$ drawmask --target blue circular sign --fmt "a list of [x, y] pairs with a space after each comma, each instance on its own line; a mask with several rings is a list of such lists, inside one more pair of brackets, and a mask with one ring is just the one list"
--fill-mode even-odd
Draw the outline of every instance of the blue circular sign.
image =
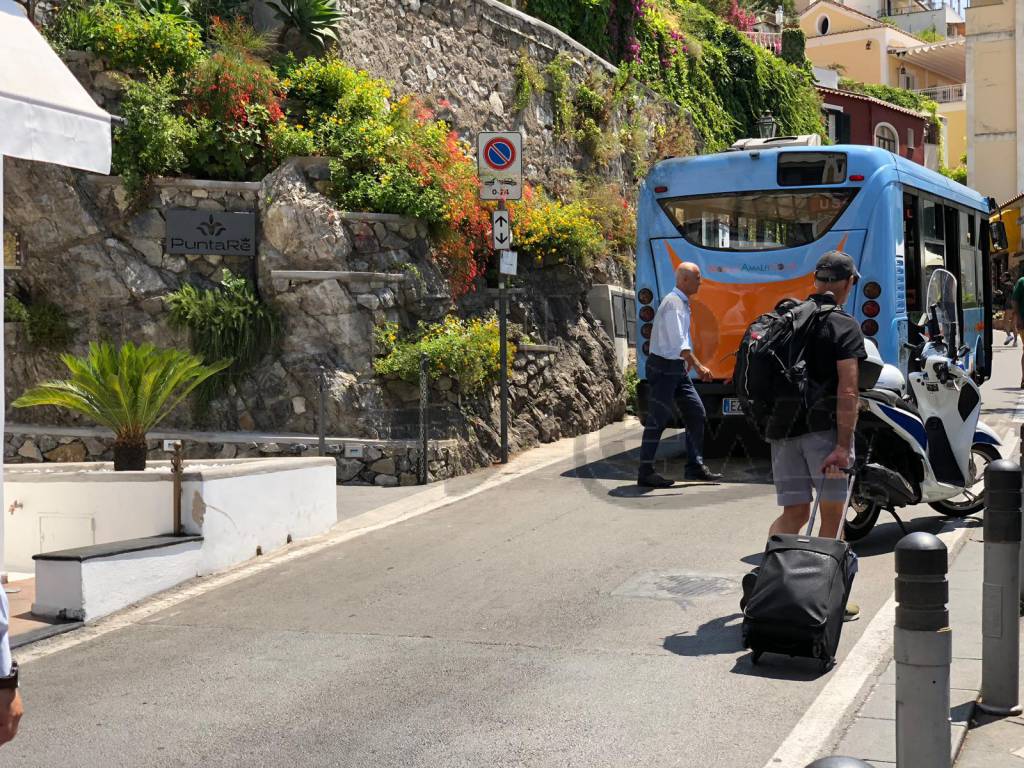
[[500, 171], [507, 170], [514, 162], [516, 158], [516, 151], [514, 146], [507, 138], [499, 137], [490, 140], [485, 146], [484, 151], [484, 159], [487, 165], [494, 170]]

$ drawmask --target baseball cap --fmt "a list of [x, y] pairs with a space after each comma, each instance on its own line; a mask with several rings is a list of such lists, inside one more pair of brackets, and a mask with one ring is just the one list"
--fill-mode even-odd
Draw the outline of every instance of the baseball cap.
[[829, 282], [844, 280], [850, 277], [861, 277], [852, 258], [844, 252], [837, 250], [833, 250], [826, 253], [819, 258], [815, 268], [815, 278], [822, 281]]

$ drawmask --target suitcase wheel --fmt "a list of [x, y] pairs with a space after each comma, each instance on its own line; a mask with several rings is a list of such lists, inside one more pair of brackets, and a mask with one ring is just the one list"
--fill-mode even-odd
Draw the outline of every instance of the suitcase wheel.
[[752, 665], [757, 665], [759, 662], [763, 654], [763, 651], [752, 651], [751, 657], [751, 661]]
[[834, 667], [835, 663], [835, 658], [828, 658], [821, 660], [821, 667], [822, 673], [827, 673]]

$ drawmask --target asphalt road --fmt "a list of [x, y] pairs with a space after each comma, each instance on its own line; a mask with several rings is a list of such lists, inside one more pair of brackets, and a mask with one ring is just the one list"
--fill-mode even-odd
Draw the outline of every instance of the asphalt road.
[[[442, 509], [254, 575], [109, 634], [27, 664], [23, 668], [26, 713], [18, 740], [0, 752], [1, 766], [223, 766], [260, 765], [430, 768], [462, 766], [761, 768], [829, 679], [811, 662], [769, 656], [755, 669], [739, 643], [738, 581], [758, 558], [776, 506], [761, 463], [733, 460], [725, 467], [731, 482], [718, 486], [690, 486], [640, 495], [633, 484], [638, 429], [617, 424], [604, 431], [599, 447]], [[884, 515], [876, 531], [858, 547], [862, 560], [854, 595], [865, 617], [843, 631], [842, 657], [892, 591], [892, 549], [900, 534], [896, 525]], [[1019, 395], [1015, 353], [999, 350], [997, 378], [983, 391], [990, 420], [1004, 432], [1012, 425]], [[943, 521], [925, 506], [906, 515], [911, 529], [937, 531]], [[668, 471], [681, 476], [681, 462], [674, 461]]]

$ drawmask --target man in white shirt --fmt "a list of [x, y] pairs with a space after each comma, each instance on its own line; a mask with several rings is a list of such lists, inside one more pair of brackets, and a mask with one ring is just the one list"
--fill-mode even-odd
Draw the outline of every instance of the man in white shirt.
[[690, 315], [689, 297], [698, 293], [701, 282], [701, 273], [698, 265], [686, 262], [676, 269], [676, 288], [664, 297], [655, 316], [650, 341], [650, 353], [646, 362], [646, 378], [648, 385], [648, 411], [641, 445], [638, 485], [659, 488], [670, 487], [674, 483], [654, 471], [654, 460], [662, 433], [671, 421], [677, 406], [681, 409], [686, 428], [687, 463], [684, 477], [688, 480], [715, 481], [723, 477], [709, 469], [703, 462], [703, 440], [706, 416], [705, 410], [688, 374], [689, 369], [695, 370], [702, 380], [710, 381], [712, 373], [694, 354], [690, 338]]

